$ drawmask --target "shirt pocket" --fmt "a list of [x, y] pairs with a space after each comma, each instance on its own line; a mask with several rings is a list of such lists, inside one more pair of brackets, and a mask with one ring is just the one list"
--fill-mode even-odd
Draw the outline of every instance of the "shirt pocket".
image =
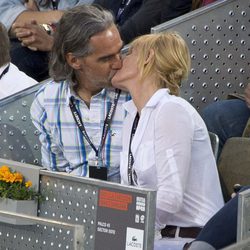
[[122, 148], [122, 129], [116, 128], [117, 129], [113, 129], [109, 130], [108, 135], [106, 139], [111, 146], [111, 148], [113, 151], [117, 151], [120, 152]]
[[153, 141], [151, 141], [141, 145], [138, 150], [138, 155], [136, 158], [135, 167], [134, 169], [136, 173], [137, 177], [137, 184], [142, 187], [149, 187], [154, 188], [157, 186], [156, 171], [155, 158], [154, 149], [154, 145]]

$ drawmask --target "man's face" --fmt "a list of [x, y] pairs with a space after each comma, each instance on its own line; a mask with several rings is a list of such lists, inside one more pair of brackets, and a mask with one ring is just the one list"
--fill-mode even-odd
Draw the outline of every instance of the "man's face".
[[141, 86], [140, 79], [140, 72], [138, 68], [138, 49], [136, 48], [130, 48], [127, 53], [123, 57], [123, 63], [122, 68], [118, 70], [115, 74], [112, 79], [112, 85], [117, 88], [129, 91], [136, 84], [140, 84], [137, 86]]
[[123, 44], [121, 40], [119, 32], [114, 24], [106, 30], [91, 37], [90, 42], [91, 47], [93, 52], [89, 55], [81, 59], [82, 61], [81, 74], [81, 81], [80, 86], [82, 83], [85, 87], [89, 86], [92, 88], [102, 88], [110, 86], [111, 80], [116, 71], [121, 68], [122, 62], [120, 56], [120, 51]]

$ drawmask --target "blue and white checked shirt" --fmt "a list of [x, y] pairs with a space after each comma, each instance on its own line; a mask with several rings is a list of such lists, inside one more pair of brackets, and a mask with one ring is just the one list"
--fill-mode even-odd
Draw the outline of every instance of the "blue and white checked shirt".
[[[104, 121], [107, 113], [115, 94], [114, 89], [104, 89], [99, 93], [92, 97], [91, 102], [89, 107], [76, 95], [69, 82], [63, 81], [59, 83], [52, 81], [41, 87], [37, 93], [31, 107], [31, 117], [34, 124], [40, 132], [40, 140], [42, 145], [41, 149], [42, 157], [42, 165], [47, 168], [53, 171], [62, 171], [80, 176], [88, 176], [88, 159], [92, 159], [96, 156], [94, 151], [83, 136], [74, 119], [69, 106], [69, 100], [72, 95], [76, 98], [76, 107], [80, 114], [89, 137], [97, 149], [100, 144]], [[126, 113], [121, 105], [129, 99], [129, 95], [122, 91], [117, 104], [116, 111], [113, 118], [110, 130], [107, 135], [104, 147], [102, 153], [103, 163], [109, 168], [109, 172], [116, 169], [116, 173], [119, 173], [120, 152], [122, 148], [122, 125]]]

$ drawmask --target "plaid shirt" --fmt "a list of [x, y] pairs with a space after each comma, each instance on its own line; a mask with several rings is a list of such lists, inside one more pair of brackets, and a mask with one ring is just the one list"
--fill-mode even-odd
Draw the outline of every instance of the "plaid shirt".
[[[31, 117], [34, 124], [40, 132], [40, 140], [42, 145], [41, 149], [42, 155], [42, 165], [47, 168], [53, 171], [62, 171], [75, 174], [79, 176], [88, 176], [88, 160], [95, 158], [95, 152], [83, 136], [74, 119], [69, 106], [69, 100], [72, 95], [76, 100], [75, 104], [83, 121], [85, 128], [90, 139], [97, 149], [100, 145], [104, 121], [108, 110], [114, 98], [114, 89], [105, 89], [91, 98], [90, 108], [76, 95], [69, 82], [63, 81], [59, 83], [52, 81], [41, 87], [37, 93], [31, 107]], [[118, 101], [115, 113], [112, 121], [110, 130], [107, 135], [102, 153], [103, 164], [111, 170], [119, 168], [120, 156], [120, 152], [122, 148], [122, 126], [125, 115], [125, 111], [121, 105], [129, 99], [128, 93], [122, 92]]]

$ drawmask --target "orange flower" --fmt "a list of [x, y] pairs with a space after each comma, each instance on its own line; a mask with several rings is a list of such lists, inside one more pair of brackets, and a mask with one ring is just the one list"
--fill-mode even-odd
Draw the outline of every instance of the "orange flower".
[[11, 198], [9, 199], [20, 200], [26, 200], [35, 199], [40, 200], [42, 199], [42, 195], [41, 195], [32, 188], [32, 182], [28, 180], [29, 181], [25, 181], [25, 177], [19, 172], [11, 170], [12, 169], [7, 166], [0, 166], [0, 197]]
[[32, 186], [32, 182], [31, 181], [27, 181], [26, 183], [25, 181], [25, 186], [28, 188]]
[[15, 181], [15, 174], [11, 174], [9, 177], [9, 181], [10, 183], [14, 183]]
[[13, 179], [13, 174], [10, 172], [5, 172], [2, 177], [4, 178], [2, 180], [8, 183], [9, 182], [14, 182], [12, 181]]
[[0, 180], [4, 180], [7, 173], [8, 175], [10, 172], [10, 170], [8, 166], [4, 166], [0, 167]]
[[6, 172], [10, 172], [10, 170], [8, 166], [3, 165], [3, 166], [0, 167], [0, 172], [4, 172], [2, 173]]
[[22, 183], [23, 179], [23, 175], [21, 173], [18, 172], [14, 173], [14, 179], [15, 177], [14, 182], [18, 182]]

